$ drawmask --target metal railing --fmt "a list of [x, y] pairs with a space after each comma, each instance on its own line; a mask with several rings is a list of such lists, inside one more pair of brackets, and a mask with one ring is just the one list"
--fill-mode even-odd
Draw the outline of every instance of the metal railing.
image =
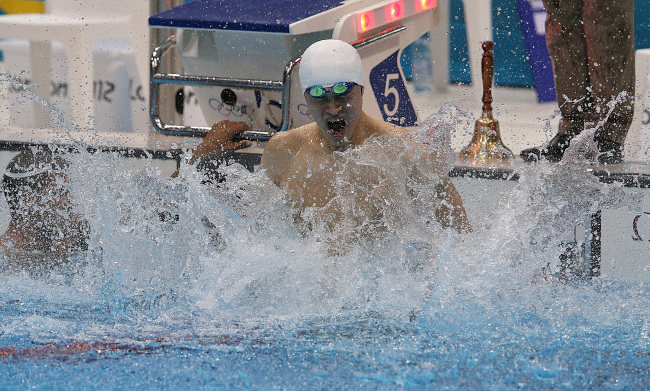
[[[176, 36], [172, 35], [159, 46], [154, 49], [151, 57], [150, 90], [150, 118], [155, 129], [162, 134], [174, 136], [204, 136], [212, 129], [207, 127], [172, 125], [164, 123], [160, 115], [160, 86], [164, 84], [178, 84], [192, 86], [214, 86], [261, 90], [282, 91], [282, 119], [279, 131], [283, 131], [289, 128], [291, 121], [290, 117], [292, 76], [299, 59], [290, 61], [285, 68], [282, 81], [229, 78], [172, 74], [164, 74], [160, 72], [161, 59], [168, 51], [176, 45]], [[239, 133], [238, 138], [259, 141], [267, 141], [276, 132], [263, 130], [250, 130]]]

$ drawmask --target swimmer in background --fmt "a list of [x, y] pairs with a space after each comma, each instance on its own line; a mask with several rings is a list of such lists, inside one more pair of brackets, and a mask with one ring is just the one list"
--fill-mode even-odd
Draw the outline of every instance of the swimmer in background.
[[65, 173], [67, 163], [59, 156], [53, 154], [49, 148], [39, 146], [27, 149], [21, 152], [9, 162], [2, 180], [2, 189], [9, 207], [10, 219], [7, 229], [0, 239], [0, 251], [7, 262], [4, 266], [15, 269], [52, 266], [71, 254], [87, 250], [87, 242], [89, 235], [89, 224], [76, 210], [68, 190], [68, 179]]
[[[311, 115], [316, 122], [294, 129], [276, 133], [267, 144], [263, 153], [260, 167], [275, 184], [286, 191], [289, 203], [298, 211], [297, 220], [306, 208], [324, 208], [324, 214], [329, 216], [328, 226], [334, 227], [344, 217], [331, 202], [335, 197], [334, 182], [338, 173], [344, 168], [345, 162], [336, 162], [335, 153], [354, 149], [375, 138], [399, 138], [405, 147], [413, 146], [408, 137], [406, 129], [370, 117], [362, 109], [365, 74], [361, 58], [355, 48], [340, 40], [324, 40], [311, 45], [302, 56], [299, 70], [300, 80]], [[433, 153], [427, 156], [419, 156], [414, 160], [423, 165], [413, 166], [408, 172], [415, 183], [422, 184], [428, 180], [425, 171], [439, 173], [439, 181], [436, 185], [436, 196], [440, 202], [435, 214], [436, 220], [445, 228], [449, 227], [460, 233], [470, 232], [471, 228], [459, 194], [444, 170], [443, 162]], [[221, 132], [210, 132], [199, 147], [201, 156], [213, 155], [236, 148], [231, 139], [238, 133], [249, 128], [246, 124], [221, 121], [212, 128], [220, 128]], [[360, 205], [361, 214], [374, 221], [382, 219], [373, 203], [384, 200], [391, 190], [375, 188], [369, 191], [376, 194], [350, 194]], [[424, 153], [413, 148], [409, 154]]]

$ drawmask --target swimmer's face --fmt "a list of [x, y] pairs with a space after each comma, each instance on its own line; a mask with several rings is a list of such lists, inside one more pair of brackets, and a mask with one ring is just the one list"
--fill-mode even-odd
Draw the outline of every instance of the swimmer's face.
[[332, 148], [338, 149], [345, 148], [350, 144], [354, 130], [357, 128], [359, 119], [362, 109], [363, 87], [355, 84], [344, 93], [338, 94], [332, 91], [327, 91], [322, 97], [314, 97], [305, 91], [305, 99], [309, 106], [312, 117]]

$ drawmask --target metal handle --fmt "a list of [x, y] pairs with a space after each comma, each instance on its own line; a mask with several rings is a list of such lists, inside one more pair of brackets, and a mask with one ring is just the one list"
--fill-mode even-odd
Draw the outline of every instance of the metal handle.
[[494, 43], [491, 41], [486, 41], [482, 43], [483, 52], [481, 65], [483, 84], [483, 106], [482, 111], [492, 117], [492, 110], [493, 112], [492, 104], [493, 100], [492, 95], [492, 88], [494, 73], [494, 57], [493, 53]]
[[[176, 36], [172, 35], [159, 46], [154, 49], [151, 58], [150, 81], [150, 118], [155, 129], [162, 134], [173, 136], [204, 136], [212, 129], [207, 127], [170, 125], [163, 122], [160, 115], [160, 84], [175, 84], [199, 86], [217, 86], [263, 90], [282, 91], [282, 119], [279, 131], [287, 130], [291, 124], [290, 111], [291, 105], [290, 98], [292, 74], [300, 59], [290, 61], [285, 68], [282, 81], [224, 78], [219, 77], [166, 74], [160, 73], [161, 58], [176, 44]], [[256, 141], [268, 141], [275, 132], [263, 130], [250, 130], [239, 133], [238, 138]]]

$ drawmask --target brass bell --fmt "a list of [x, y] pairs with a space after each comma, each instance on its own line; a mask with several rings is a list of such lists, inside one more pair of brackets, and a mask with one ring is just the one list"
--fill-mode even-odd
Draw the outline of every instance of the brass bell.
[[513, 159], [513, 152], [502, 143], [499, 124], [493, 117], [492, 100], [492, 87], [494, 68], [494, 62], [493, 51], [494, 43], [491, 41], [486, 41], [481, 44], [484, 51], [481, 64], [483, 84], [483, 100], [482, 114], [481, 118], [476, 121], [474, 134], [472, 140], [469, 145], [461, 150], [460, 154], [460, 158], [467, 161], [482, 162], [486, 162], [490, 160], [508, 160]]

